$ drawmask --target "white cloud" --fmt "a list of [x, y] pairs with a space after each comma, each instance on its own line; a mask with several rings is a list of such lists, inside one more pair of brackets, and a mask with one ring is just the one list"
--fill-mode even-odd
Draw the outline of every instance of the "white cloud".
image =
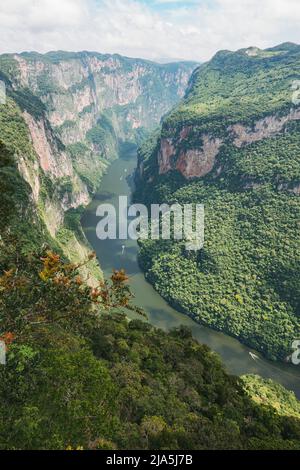
[[[153, 0], [149, 2], [134, 0], [12, 0], [0, 3], [0, 52], [19, 52], [25, 50], [35, 50], [41, 52], [60, 49], [67, 50], [95, 50], [101, 52], [117, 52], [125, 55], [155, 59], [161, 57], [169, 57], [202, 60], [206, 60], [219, 49], [236, 49], [253, 45], [268, 47], [284, 41], [300, 42], [299, 24], [300, 20], [300, 7], [299, 0], [211, 0], [187, 1]], [[169, 4], [167, 9], [160, 9], [162, 3]], [[180, 4], [181, 8], [176, 8], [176, 3]], [[182, 8], [189, 3], [190, 8]]]

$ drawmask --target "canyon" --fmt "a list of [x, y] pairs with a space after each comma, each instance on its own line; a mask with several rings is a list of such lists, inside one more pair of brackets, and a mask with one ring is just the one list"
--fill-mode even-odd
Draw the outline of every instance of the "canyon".
[[141, 242], [140, 262], [148, 280], [171, 305], [203, 324], [229, 334], [273, 360], [290, 361], [292, 350], [291, 336], [297, 338], [300, 330], [299, 315], [299, 237], [297, 237], [300, 213], [299, 188], [300, 183], [299, 142], [300, 110], [293, 98], [291, 76], [297, 76], [300, 60], [300, 45], [287, 43], [265, 50], [254, 48], [219, 52], [208, 62], [199, 66], [192, 75], [185, 97], [162, 119], [160, 130], [139, 148], [136, 199], [149, 205], [155, 202], [205, 204], [205, 247], [193, 258], [186, 256], [183, 243]]
[[[120, 146], [139, 143], [142, 138], [159, 124], [161, 117], [183, 96], [191, 74], [197, 63], [186, 62], [162, 65], [139, 59], [131, 59], [117, 55], [107, 55], [85, 52], [78, 53], [55, 52], [46, 54], [28, 53], [0, 56], [0, 79], [7, 85], [7, 109], [3, 104], [0, 110], [2, 117], [0, 128], [0, 136], [4, 143], [12, 148], [19, 173], [31, 189], [30, 194], [35, 216], [42, 219], [50, 236], [54, 239], [71, 261], [82, 262], [90, 249], [78, 224], [79, 237], [65, 225], [66, 214], [78, 210], [88, 204], [99, 185], [103, 174], [110, 162], [118, 157]], [[29, 153], [16, 147], [5, 127], [9, 124], [8, 107], [13, 109], [28, 136]], [[96, 276], [101, 275], [99, 268], [95, 266]]]
[[[1, 448], [8, 449], [236, 449], [299, 449], [299, 404], [300, 378], [292, 349], [299, 331], [299, 240], [297, 228], [299, 217], [299, 110], [288, 102], [287, 70], [298, 68], [298, 47], [282, 45], [273, 50], [221, 51], [209, 62], [193, 70], [197, 64], [184, 63], [160, 65], [138, 59], [84, 52], [80, 53], [54, 52], [46, 54], [27, 53], [0, 56], [0, 79], [6, 84], [7, 100], [0, 108], [0, 189], [1, 334], [9, 344], [7, 368], [1, 368], [0, 393]], [[144, 203], [205, 203], [205, 245], [197, 252], [188, 254], [183, 240], [97, 240], [97, 207], [104, 202], [115, 205], [124, 194]], [[257, 90], [258, 72], [263, 86]]]

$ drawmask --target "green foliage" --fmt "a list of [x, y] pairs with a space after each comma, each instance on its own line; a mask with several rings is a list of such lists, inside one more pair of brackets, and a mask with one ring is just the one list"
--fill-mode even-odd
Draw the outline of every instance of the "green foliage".
[[263, 405], [256, 403], [257, 386], [253, 398], [250, 388], [236, 378], [228, 375], [222, 366], [219, 358], [206, 347], [194, 341], [189, 331], [182, 327], [167, 334], [139, 320], [128, 322], [121, 310], [130, 307], [130, 292], [126, 285], [127, 278], [124, 272], [114, 272], [109, 283], [102, 284], [97, 290], [89, 288], [78, 278], [77, 267], [64, 262], [55, 254], [48, 252], [41, 260], [35, 255], [25, 258], [18, 254], [9, 261], [10, 271], [5, 270], [0, 278], [0, 337], [10, 339], [7, 354], [7, 366], [0, 369], [0, 449], [246, 449], [251, 448], [299, 449], [300, 423], [293, 411], [295, 404], [292, 395], [280, 389], [290, 400], [278, 414], [274, 409], [274, 403], [265, 400]]
[[0, 124], [1, 140], [6, 147], [11, 150], [12, 153], [18, 153], [18, 155], [23, 155], [34, 161], [35, 155], [29, 140], [29, 132], [25, 122], [17, 105], [11, 98], [8, 98], [5, 105], [0, 105]]
[[[104, 113], [98, 121], [97, 125], [87, 132], [87, 140], [92, 143], [94, 148], [99, 152], [105, 155], [106, 153], [113, 154], [113, 150], [116, 146], [116, 140], [117, 142], [115, 130], [112, 123], [109, 118]], [[109, 152], [106, 150], [109, 149]]]
[[73, 192], [73, 184], [69, 177], [62, 177], [64, 178], [60, 178], [58, 182], [58, 190], [60, 195], [63, 196], [67, 193], [71, 195]]
[[102, 150], [104, 150], [106, 144], [110, 142], [110, 141], [114, 142], [116, 138], [116, 135], [114, 127], [112, 123], [107, 115], [103, 114], [99, 119], [96, 126], [90, 130], [87, 134], [87, 139], [97, 147]]
[[86, 243], [86, 239], [82, 229], [81, 223], [81, 219], [85, 209], [83, 208], [85, 207], [81, 206], [77, 208], [76, 209], [72, 208], [65, 212], [64, 221], [64, 227], [66, 227], [66, 229], [61, 229], [64, 230], [71, 231], [71, 234], [75, 234], [78, 240], [80, 240], [84, 243]]
[[223, 135], [229, 125], [238, 122], [250, 125], [259, 118], [278, 112], [283, 113], [289, 110], [291, 106], [291, 84], [293, 79], [299, 78], [300, 65], [299, 58], [299, 45], [289, 50], [284, 50], [275, 54], [271, 51], [263, 51], [254, 56], [248, 55], [245, 49], [237, 52], [222, 51], [217, 53], [210, 62], [203, 64], [194, 72], [189, 90], [185, 99], [169, 115], [163, 122], [163, 134], [168, 135], [169, 129], [179, 129], [178, 124], [191, 125], [196, 126], [198, 132], [211, 132], [215, 135]]
[[89, 148], [82, 142], [78, 142], [74, 144], [70, 144], [67, 148], [71, 155], [73, 160], [76, 161], [77, 158], [80, 157], [84, 157], [87, 151], [89, 151]]
[[67, 150], [71, 156], [73, 164], [77, 174], [78, 174], [90, 193], [94, 194], [98, 188], [103, 172], [105, 169], [107, 164], [105, 156], [101, 156], [93, 151], [83, 142], [77, 142], [77, 143], [68, 145]]
[[[32, 201], [31, 188], [19, 174], [20, 157], [24, 158], [30, 169], [36, 158], [20, 109], [38, 118], [44, 118], [44, 105], [28, 90], [10, 90], [7, 106], [0, 108], [0, 236], [0, 338], [7, 344], [7, 366], [0, 368], [0, 449], [299, 449], [300, 433], [298, 403], [291, 394], [271, 383], [258, 383], [258, 379], [248, 378], [242, 381], [227, 374], [218, 357], [205, 346], [199, 345], [184, 327], [166, 334], [139, 320], [129, 322], [125, 314], [129, 311], [144, 315], [132, 302], [133, 298], [124, 271], [114, 272], [109, 280], [91, 288], [79, 274], [80, 265], [74, 265], [63, 259], [46, 229]], [[213, 303], [220, 308], [230, 332], [237, 328], [251, 334], [244, 311], [248, 301], [251, 308], [260, 308], [262, 299], [271, 305], [277, 316], [267, 318], [265, 331], [259, 321], [252, 321], [271, 355], [283, 350], [283, 344], [277, 345], [283, 331], [294, 334], [295, 322], [291, 308], [298, 303], [297, 266], [293, 272], [293, 284], [281, 281], [270, 269], [271, 257], [266, 266], [262, 261], [272, 243], [274, 227], [270, 227], [275, 202], [281, 209], [291, 201], [289, 192], [297, 178], [297, 133], [294, 128], [294, 139], [291, 144], [292, 164], [284, 166], [286, 140], [278, 141], [282, 151], [273, 157], [285, 192], [283, 200], [274, 181], [273, 167], [262, 161], [261, 165], [247, 165], [231, 148], [221, 156], [227, 164], [227, 180], [186, 183], [178, 173], [160, 178], [154, 174], [155, 193], [160, 199], [189, 201], [206, 199], [212, 215], [209, 229], [213, 239], [221, 245], [217, 251], [212, 244], [198, 259], [187, 257], [180, 244], [150, 244], [142, 249], [142, 261], [151, 275], [165, 290], [168, 280], [161, 282], [162, 264], [175, 283], [182, 309], [198, 301], [199, 285], [201, 289], [201, 313], [205, 312], [209, 322], [219, 319], [220, 310], [210, 310]], [[131, 109], [126, 107], [102, 116], [87, 137], [101, 156], [117, 150], [116, 129], [118, 118], [123, 119]], [[93, 192], [104, 167], [103, 161], [93, 155], [83, 142], [68, 147], [77, 171]], [[260, 178], [264, 184], [257, 197], [263, 217], [257, 233], [244, 221], [251, 214], [258, 217], [252, 200], [246, 192], [240, 200], [239, 172], [247, 173], [248, 180]], [[122, 70], [130, 72], [137, 63], [150, 73], [144, 83], [158, 67], [161, 73], [148, 89], [159, 99], [164, 98], [161, 86], [178, 65], [158, 66], [151, 63], [116, 56], [122, 65]], [[21, 56], [28, 61], [43, 61], [47, 66], [65, 60], [86, 60], [90, 53], [53, 52], [48, 54], [25, 53]], [[41, 172], [40, 176], [42, 201], [52, 197], [57, 189], [62, 195], [73, 190], [69, 179], [54, 182]], [[62, 245], [75, 233], [80, 237], [80, 209], [65, 213], [65, 227], [58, 232], [58, 239]], [[158, 170], [152, 154], [157, 145], [157, 135], [141, 152], [146, 174]], [[1, 75], [9, 85], [9, 78], [17, 76], [15, 61], [9, 56], [0, 56]], [[290, 210], [275, 222], [286, 231], [289, 242], [291, 217], [298, 218], [297, 205], [292, 202]], [[272, 233], [258, 253], [249, 249], [250, 241], [262, 233], [266, 224]], [[42, 74], [38, 84], [40, 94], [57, 92], [55, 85]], [[236, 278], [236, 268], [249, 250], [244, 278]], [[275, 273], [279, 266], [288, 278], [284, 255], [279, 252]], [[230, 241], [230, 253], [215, 226], [219, 226]], [[238, 237], [230, 219], [233, 214], [240, 221]], [[272, 142], [269, 147], [256, 147], [261, 156], [273, 149]], [[264, 274], [258, 278], [252, 276], [253, 263]], [[274, 330], [274, 342], [269, 346], [270, 327]], [[245, 230], [250, 240], [238, 243]], [[280, 50], [263, 56], [281, 57]], [[293, 238], [290, 249], [296, 253], [296, 242]], [[252, 293], [258, 285], [261, 290], [255, 298]], [[273, 290], [281, 298], [274, 304]], [[170, 285], [166, 296], [175, 297]], [[232, 263], [231, 256], [235, 249], [238, 257]], [[178, 90], [174, 87], [169, 90], [173, 98]], [[267, 274], [272, 287], [265, 288]], [[92, 57], [110, 58], [93, 52]], [[81, 90], [84, 83], [80, 83], [73, 91]], [[161, 112], [153, 105], [149, 112]], [[221, 210], [225, 199], [226, 217]], [[144, 102], [142, 97], [137, 100], [138, 107]], [[186, 74], [193, 65], [186, 63]], [[140, 130], [137, 138], [142, 138], [144, 131]], [[204, 293], [211, 288], [215, 295]], [[228, 264], [228, 273], [224, 276], [224, 269]], [[182, 277], [192, 269], [190, 277]], [[65, 128], [74, 124], [66, 121]], [[218, 291], [220, 279], [224, 284]], [[218, 296], [226, 298], [222, 304]]]
[[[0, 420], [1, 424], [0, 445], [2, 449], [24, 450], [41, 449], [66, 449], [69, 443], [76, 444], [84, 443], [86, 447], [90, 437], [108, 435], [114, 428], [113, 410], [115, 390], [114, 385], [105, 366], [95, 358], [87, 347], [66, 336], [61, 336], [60, 342], [55, 349], [35, 346], [31, 353], [24, 355], [24, 346], [17, 345], [11, 348], [6, 369], [1, 371], [1, 391]], [[68, 346], [62, 345], [63, 341], [69, 340]]]
[[258, 376], [251, 375], [241, 377], [243, 382], [245, 390], [253, 401], [262, 406], [269, 406], [274, 408], [279, 415], [295, 417], [295, 418], [300, 419], [300, 403], [296, 398], [294, 394], [288, 391], [280, 385], [270, 380], [264, 379]]
[[[148, 203], [201, 203], [205, 205], [205, 244], [200, 253], [188, 256], [183, 243], [146, 241], [141, 243], [140, 262], [148, 278], [162, 296], [178, 309], [211, 327], [227, 332], [260, 351], [271, 359], [284, 359], [290, 354], [293, 340], [299, 336], [300, 294], [299, 254], [300, 250], [299, 230], [300, 210], [299, 196], [300, 174], [299, 148], [300, 142], [299, 121], [286, 125], [282, 133], [240, 148], [233, 145], [228, 126], [236, 122], [251, 125], [264, 116], [289, 112], [291, 96], [291, 82], [300, 71], [299, 46], [275, 50], [258, 51], [256, 56], [250, 56], [243, 50], [236, 53], [220, 52], [208, 63], [203, 65], [195, 72], [186, 99], [163, 120], [161, 136], [171, 138], [178, 154], [187, 148], [201, 149], [203, 134], [222, 135], [224, 140], [213, 170], [203, 178], [186, 181], [178, 171], [159, 176], [157, 158], [160, 141], [155, 133], [139, 150], [140, 167], [144, 172], [138, 181], [136, 199]], [[181, 139], [179, 133], [185, 125], [190, 125], [188, 137]]]
[[56, 84], [53, 80], [51, 76], [49, 76], [49, 73], [47, 69], [45, 72], [37, 77], [37, 86], [39, 91], [38, 92], [39, 96], [45, 97], [49, 94], [54, 94], [59, 92], [62, 93], [63, 91], [58, 88]]
[[14, 78], [17, 74], [17, 63], [11, 54], [4, 54], [0, 56], [0, 67], [1, 71], [0, 74], [1, 80], [2, 80], [7, 84], [5, 85], [10, 85], [11, 81], [10, 80]]
[[15, 101], [23, 111], [27, 111], [29, 113], [37, 119], [41, 118], [45, 115], [46, 108], [40, 99], [33, 94], [31, 92], [28, 88], [19, 90], [13, 91], [9, 94]]

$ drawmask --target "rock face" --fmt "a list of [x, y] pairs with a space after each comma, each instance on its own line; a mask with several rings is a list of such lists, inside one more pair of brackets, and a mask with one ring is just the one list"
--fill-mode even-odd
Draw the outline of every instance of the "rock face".
[[265, 118], [257, 121], [253, 130], [249, 127], [244, 126], [238, 123], [228, 128], [228, 130], [232, 133], [234, 145], [239, 148], [245, 145], [253, 143], [273, 136], [281, 132], [288, 123], [300, 119], [300, 109], [292, 109], [289, 113], [284, 116], [280, 117], [272, 115]]
[[[30, 187], [32, 204], [35, 208], [33, 212], [41, 217], [50, 235], [58, 241], [66, 255], [73, 261], [77, 261], [76, 256], [86, 256], [88, 248], [70, 232], [66, 237], [65, 217], [68, 211], [88, 204], [100, 181], [103, 172], [108, 162], [117, 156], [120, 142], [135, 142], [145, 129], [150, 130], [158, 125], [162, 116], [182, 98], [191, 74], [196, 63], [184, 63], [161, 65], [138, 59], [130, 59], [115, 55], [103, 55], [95, 53], [54, 53], [45, 54], [29, 53], [0, 56], [0, 77], [6, 81], [10, 105], [15, 109], [19, 122], [26, 126], [28, 136], [26, 145], [30, 151], [14, 149], [18, 171]], [[15, 126], [3, 106], [0, 111], [4, 115], [0, 125]]]
[[191, 63], [184, 63], [164, 65], [157, 64], [147, 61], [124, 58], [117, 55], [110, 56], [85, 52], [76, 54], [58, 53], [52, 53], [44, 55], [34, 54], [14, 55], [18, 70], [18, 86], [30, 89], [34, 94], [38, 95], [45, 104], [47, 109], [47, 116], [52, 126], [57, 129], [64, 144], [72, 144], [85, 140], [86, 134], [97, 122], [102, 113], [109, 110], [112, 114], [112, 120], [120, 133], [121, 138], [132, 138], [135, 130], [143, 127], [150, 130], [159, 124], [160, 118], [176, 104], [183, 96], [191, 74], [197, 64]]
[[[216, 138], [216, 139], [204, 134], [202, 147], [198, 149], [197, 148], [188, 150], [180, 150], [178, 158], [176, 158], [177, 153], [176, 148], [171, 139], [162, 139], [160, 151], [158, 155], [159, 169], [159, 174], [163, 174], [175, 169], [179, 171], [187, 178], [201, 177], [204, 176], [210, 172], [214, 166], [215, 160], [223, 140]], [[181, 132], [181, 136], [186, 135], [184, 128]]]
[[[199, 144], [193, 148], [186, 150], [183, 148], [185, 143], [189, 141], [190, 134], [193, 132], [193, 126], [183, 126], [180, 130], [176, 132], [174, 137], [163, 137], [160, 142], [160, 149], [157, 155], [159, 174], [164, 174], [172, 170], [178, 170], [186, 179], [202, 177], [211, 172], [215, 165], [216, 160], [221, 147], [225, 139], [217, 138], [207, 134], [200, 134], [198, 138]], [[227, 127], [226, 132], [226, 139], [229, 139], [233, 146], [240, 148], [265, 139], [275, 136], [284, 131], [289, 122], [300, 120], [300, 109], [297, 108], [282, 116], [271, 115], [257, 121], [253, 127], [248, 126], [238, 123]], [[170, 134], [174, 132], [171, 128]]]

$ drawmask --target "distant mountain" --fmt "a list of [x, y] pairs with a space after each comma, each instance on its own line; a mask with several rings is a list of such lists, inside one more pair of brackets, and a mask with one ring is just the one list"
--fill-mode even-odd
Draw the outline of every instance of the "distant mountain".
[[155, 62], [162, 64], [175, 63], [195, 63], [198, 65], [200, 65], [200, 63], [195, 61], [190, 61], [180, 58], [170, 58], [166, 57], [168, 58], [159, 58], [155, 59]]

